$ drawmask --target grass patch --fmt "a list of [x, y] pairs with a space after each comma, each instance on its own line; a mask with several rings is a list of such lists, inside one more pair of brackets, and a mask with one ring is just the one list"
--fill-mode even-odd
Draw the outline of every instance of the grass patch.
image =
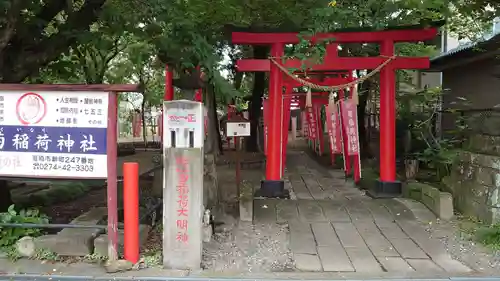
[[478, 228], [475, 232], [475, 236], [476, 240], [485, 246], [491, 249], [496, 250], [500, 250], [500, 225], [496, 224], [491, 226]]
[[474, 218], [459, 217], [459, 226], [461, 233], [461, 237], [467, 240], [475, 241], [481, 244], [487, 248], [496, 251], [500, 250], [500, 224], [490, 225], [486, 225], [478, 220]]

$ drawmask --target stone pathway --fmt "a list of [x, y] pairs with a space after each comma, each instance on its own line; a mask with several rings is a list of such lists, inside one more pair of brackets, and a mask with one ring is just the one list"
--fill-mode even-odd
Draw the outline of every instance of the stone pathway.
[[409, 273], [413, 272], [436, 273], [464, 273], [472, 271], [466, 266], [451, 258], [440, 241], [430, 237], [408, 208], [398, 200], [388, 199], [374, 200], [366, 196], [351, 183], [344, 181], [342, 173], [325, 169], [304, 153], [291, 151], [287, 159], [287, 185], [295, 196], [296, 200], [256, 200], [254, 210], [256, 223], [271, 223], [288, 224], [290, 233], [289, 242], [296, 268], [301, 271], [352, 272], [376, 273], [387, 272]]

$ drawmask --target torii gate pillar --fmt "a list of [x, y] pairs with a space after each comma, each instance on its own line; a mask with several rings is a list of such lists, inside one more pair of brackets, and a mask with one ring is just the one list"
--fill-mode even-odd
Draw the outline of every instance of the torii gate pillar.
[[[282, 169], [281, 165], [282, 161], [282, 131], [281, 124], [283, 109], [282, 105], [283, 91], [283, 75], [280, 69], [272, 63], [270, 67], [269, 92], [269, 109], [270, 117], [267, 150], [266, 173], [266, 179], [261, 182], [261, 188], [254, 194], [259, 197], [274, 197], [287, 198], [288, 196], [284, 188], [284, 182], [282, 178]], [[274, 43], [271, 47], [271, 57], [282, 57], [284, 54], [284, 43]]]
[[[395, 149], [396, 145], [396, 88], [395, 69], [389, 64], [380, 70], [380, 168], [380, 177], [374, 189], [368, 191], [368, 195], [376, 198], [387, 197], [392, 197], [402, 193], [402, 189], [401, 182], [397, 181], [395, 165], [396, 159], [396, 153]], [[380, 43], [381, 50], [380, 54], [389, 57], [394, 55], [394, 41], [385, 40]]]

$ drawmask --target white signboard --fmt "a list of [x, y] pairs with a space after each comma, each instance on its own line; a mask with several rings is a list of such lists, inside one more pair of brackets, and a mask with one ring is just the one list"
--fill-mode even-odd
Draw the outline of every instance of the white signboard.
[[163, 130], [163, 143], [164, 147], [168, 147], [187, 148], [191, 147], [198, 148], [202, 148], [204, 143], [205, 136], [204, 131], [204, 107], [202, 103], [188, 100], [176, 100], [172, 101], [164, 101]]
[[227, 128], [226, 132], [228, 137], [233, 136], [250, 136], [251, 134], [250, 126], [250, 122], [227, 122]]
[[13, 91], [1, 91], [0, 96], [0, 176], [27, 177], [86, 178], [107, 178], [107, 131], [108, 109], [108, 92], [44, 91], [35, 92]]

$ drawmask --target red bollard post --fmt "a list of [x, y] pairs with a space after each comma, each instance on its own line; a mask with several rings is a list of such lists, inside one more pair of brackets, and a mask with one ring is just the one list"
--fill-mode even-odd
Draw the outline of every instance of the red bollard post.
[[139, 167], [138, 163], [129, 162], [123, 164], [124, 208], [124, 259], [135, 264], [139, 261]]

